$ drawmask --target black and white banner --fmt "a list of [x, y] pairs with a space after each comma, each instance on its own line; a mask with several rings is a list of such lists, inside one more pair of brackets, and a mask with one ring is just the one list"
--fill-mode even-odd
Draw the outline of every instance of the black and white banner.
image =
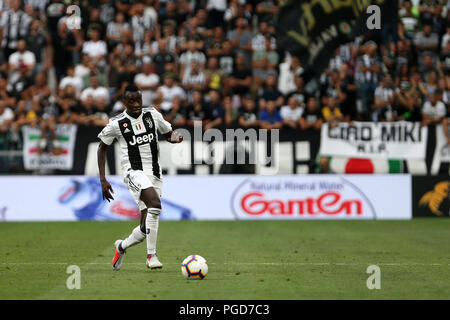
[[436, 146], [434, 150], [434, 154], [430, 172], [432, 174], [437, 174], [441, 171], [441, 163], [450, 163], [450, 146], [444, 133], [443, 125], [436, 125]]
[[425, 159], [427, 142], [428, 128], [422, 126], [417, 122], [402, 122], [369, 123], [371, 122], [354, 122], [350, 125], [346, 123], [340, 123], [335, 127], [331, 128], [328, 124], [322, 125], [320, 155], [341, 156], [359, 158], [408, 159]]
[[331, 1], [327, 0], [322, 1], [302, 0], [282, 0], [276, 23], [277, 41], [279, 47], [299, 57], [308, 73], [319, 73], [327, 66], [334, 51], [341, 44], [352, 41], [358, 35], [370, 32], [371, 33], [385, 29], [396, 28], [397, 10], [397, 0]]

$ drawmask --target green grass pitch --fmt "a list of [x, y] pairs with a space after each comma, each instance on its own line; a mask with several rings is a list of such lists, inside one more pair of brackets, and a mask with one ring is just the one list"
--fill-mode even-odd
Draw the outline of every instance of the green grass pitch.
[[[158, 255], [165, 267], [161, 270], [147, 270], [145, 242], [129, 249], [119, 272], [112, 271], [113, 242], [128, 235], [137, 222], [100, 222], [0, 223], [1, 244], [0, 277], [0, 299], [236, 299], [450, 299], [450, 219], [429, 218], [406, 221], [174, 221], [161, 221], [159, 230]], [[181, 261], [190, 254], [200, 254], [209, 261], [209, 273], [204, 280], [184, 280], [180, 270]], [[381, 290], [370, 290], [366, 288], [367, 266], [377, 264], [381, 270]], [[78, 265], [81, 270], [81, 290], [69, 290], [66, 286], [68, 265]]]

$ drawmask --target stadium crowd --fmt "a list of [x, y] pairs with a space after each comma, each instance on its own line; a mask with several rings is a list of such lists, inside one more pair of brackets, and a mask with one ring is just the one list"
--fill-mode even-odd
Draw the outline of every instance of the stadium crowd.
[[[335, 124], [342, 121], [420, 121], [424, 124], [446, 122], [450, 107], [450, 2], [434, 0], [399, 1], [398, 23], [382, 30], [358, 37], [335, 51], [327, 69], [318, 77], [305, 80], [303, 62], [277, 47], [274, 18], [279, 9], [279, 1], [222, 0], [0, 0], [0, 149], [21, 149], [21, 126], [28, 125], [40, 128], [48, 140], [42, 138], [41, 149], [57, 143], [54, 135], [56, 123], [72, 123], [84, 126], [104, 126], [110, 116], [124, 109], [121, 99], [125, 87], [134, 82], [142, 91], [144, 105], [155, 105], [174, 126], [189, 127], [200, 121], [205, 129], [227, 126], [298, 130], [319, 130], [324, 122]], [[79, 16], [66, 11], [73, 4], [80, 8]]]

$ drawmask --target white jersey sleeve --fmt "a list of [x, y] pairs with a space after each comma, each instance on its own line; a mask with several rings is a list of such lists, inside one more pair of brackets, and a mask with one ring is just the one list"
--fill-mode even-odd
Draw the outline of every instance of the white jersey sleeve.
[[109, 122], [98, 135], [98, 138], [104, 143], [108, 145], [112, 144], [115, 138], [117, 138], [117, 132], [118, 130], [117, 125], [117, 121], [111, 120]]
[[165, 134], [171, 131], [172, 131], [172, 127], [170, 123], [164, 119], [161, 113], [159, 112], [154, 108], [152, 110], [152, 114], [154, 118], [155, 124], [157, 128], [157, 129], [161, 134]]

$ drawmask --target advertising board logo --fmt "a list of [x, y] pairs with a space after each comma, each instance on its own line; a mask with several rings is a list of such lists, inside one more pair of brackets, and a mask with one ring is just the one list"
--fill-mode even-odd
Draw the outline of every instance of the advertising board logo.
[[438, 183], [434, 186], [433, 190], [427, 192], [423, 195], [419, 201], [419, 206], [426, 206], [434, 214], [438, 216], [444, 215], [440, 209], [441, 205], [446, 198], [447, 200], [449, 196], [450, 186], [450, 181], [444, 181]]
[[376, 218], [376, 213], [372, 204], [366, 195], [355, 185], [342, 177], [327, 176], [301, 178], [280, 177], [250, 178], [240, 184], [234, 192], [231, 201], [232, 212], [237, 219], [300, 219], [317, 218], [330, 219], [337, 218], [360, 219], [369, 219]]

